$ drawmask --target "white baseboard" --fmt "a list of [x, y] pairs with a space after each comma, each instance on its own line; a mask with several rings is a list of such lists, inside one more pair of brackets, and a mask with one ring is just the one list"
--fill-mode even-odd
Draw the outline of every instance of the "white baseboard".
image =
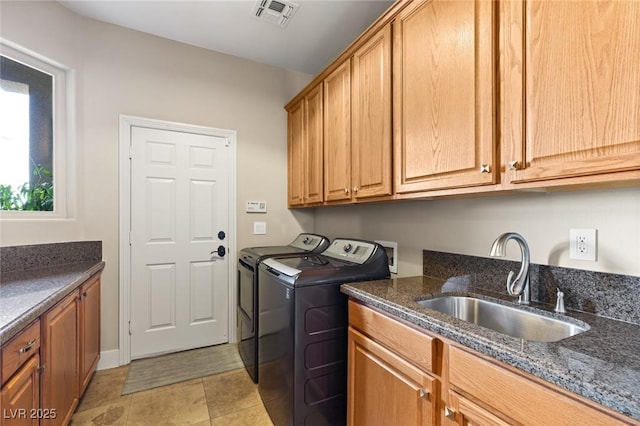
[[101, 353], [100, 359], [97, 366], [97, 370], [100, 370], [114, 368], [120, 366], [120, 358], [119, 349], [103, 351]]

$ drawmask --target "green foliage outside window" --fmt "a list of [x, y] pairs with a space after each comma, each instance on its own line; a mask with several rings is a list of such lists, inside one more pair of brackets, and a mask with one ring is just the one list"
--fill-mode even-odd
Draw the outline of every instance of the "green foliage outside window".
[[37, 211], [53, 211], [53, 185], [49, 178], [45, 180], [46, 176], [51, 176], [51, 171], [38, 164], [33, 168], [34, 181], [30, 183], [28, 182], [20, 185], [14, 190], [11, 185], [0, 184], [0, 210]]

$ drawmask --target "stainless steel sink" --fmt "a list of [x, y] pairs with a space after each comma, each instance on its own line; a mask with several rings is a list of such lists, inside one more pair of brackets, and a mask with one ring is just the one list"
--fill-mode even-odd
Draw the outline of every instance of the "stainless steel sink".
[[569, 321], [554, 318], [528, 311], [473, 297], [463, 296], [442, 296], [430, 299], [417, 301], [419, 305], [478, 325], [510, 336], [532, 341], [549, 342], [554, 342], [586, 331], [590, 328], [588, 324], [579, 325]]

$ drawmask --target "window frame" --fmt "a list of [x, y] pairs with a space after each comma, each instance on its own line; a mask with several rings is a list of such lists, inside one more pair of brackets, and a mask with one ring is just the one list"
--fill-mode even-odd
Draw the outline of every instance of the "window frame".
[[20, 211], [4, 210], [0, 211], [0, 220], [64, 219], [72, 217], [75, 209], [75, 199], [72, 184], [75, 173], [74, 151], [73, 92], [73, 71], [67, 67], [42, 55], [29, 50], [0, 37], [0, 51], [2, 55], [10, 59], [53, 76], [52, 111], [53, 136], [52, 159], [53, 187], [54, 191], [54, 211]]

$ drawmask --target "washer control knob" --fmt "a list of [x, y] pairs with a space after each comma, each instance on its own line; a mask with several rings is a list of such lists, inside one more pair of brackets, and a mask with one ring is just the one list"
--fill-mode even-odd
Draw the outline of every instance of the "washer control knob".
[[345, 253], [349, 253], [353, 248], [352, 244], [348, 243], [344, 245], [343, 249]]

